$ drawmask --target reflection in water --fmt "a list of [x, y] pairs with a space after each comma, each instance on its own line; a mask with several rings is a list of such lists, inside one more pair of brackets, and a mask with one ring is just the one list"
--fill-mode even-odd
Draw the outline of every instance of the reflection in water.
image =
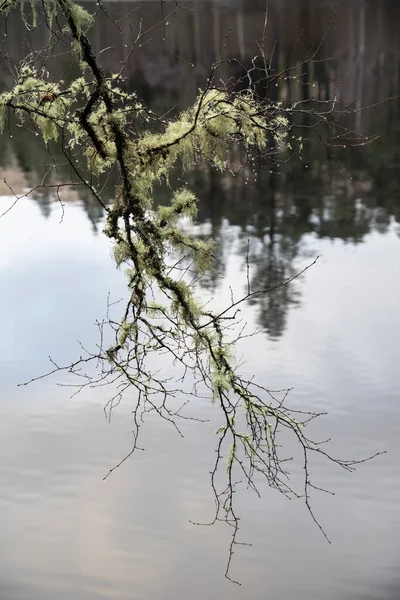
[[[361, 243], [373, 230], [384, 234], [396, 220], [400, 204], [400, 199], [388, 195], [388, 202], [377, 198], [370, 181], [348, 179], [336, 168], [327, 170], [326, 165], [315, 165], [306, 172], [293, 163], [277, 176], [263, 169], [254, 182], [254, 174], [245, 172], [235, 178], [228, 175], [220, 176], [202, 169], [188, 178], [200, 201], [200, 222], [209, 223], [217, 245], [214, 276], [211, 280], [205, 279], [202, 284], [211, 287], [226, 273], [226, 261], [231, 251], [232, 242], [221, 227], [224, 219], [240, 230], [239, 242], [235, 247], [235, 251], [244, 265], [248, 251], [251, 270], [251, 290], [268, 289], [295, 275], [300, 266], [304, 267], [304, 260], [311, 263], [318, 253], [318, 240], [329, 239], [338, 239], [355, 244]], [[278, 288], [275, 292], [254, 300], [259, 312], [259, 323], [272, 338], [278, 338], [284, 331], [288, 309], [299, 304], [301, 283], [296, 282], [287, 287]], [[311, 245], [305, 242], [311, 233], [315, 242]], [[243, 291], [246, 286], [245, 268], [242, 275]]]
[[[338, 238], [358, 244], [373, 230], [387, 232], [392, 219], [400, 220], [398, 152], [400, 138], [399, 101], [395, 100], [356, 115], [356, 126], [372, 133], [379, 131], [381, 138], [364, 150], [354, 149], [350, 154], [338, 155], [338, 162], [326, 158], [318, 145], [307, 145], [301, 159], [282, 165], [263, 165], [256, 174], [245, 166], [238, 176], [220, 175], [203, 166], [185, 177], [199, 198], [199, 223], [209, 223], [217, 244], [214, 273], [202, 283], [208, 287], [214, 284], [226, 271], [227, 240], [220, 230], [223, 220], [240, 227], [242, 242], [236, 250], [243, 261], [247, 255], [249, 230], [253, 239], [249, 254], [252, 264], [252, 289], [267, 289], [294, 275], [297, 267], [296, 260], [308, 254], [302, 243], [303, 236], [311, 232], [319, 238]], [[150, 1], [142, 5], [114, 2], [105, 5], [91, 34], [96, 51], [111, 46], [102, 56], [106, 69], [115, 70], [125, 61], [125, 84], [159, 112], [185, 107], [193, 100], [211, 65], [220, 57], [221, 47], [225, 43], [225, 59], [218, 73], [222, 81], [240, 81], [245, 70], [254, 62], [265, 5], [242, 0], [229, 4], [194, 1], [184, 9], [176, 11], [174, 5], [166, 3], [163, 10], [172, 13], [165, 28], [156, 27], [162, 15], [159, 3]], [[292, 69], [271, 82], [257, 81], [257, 68], [251, 74], [257, 92], [276, 99], [303, 99], [311, 95], [321, 100], [337, 95], [339, 101], [357, 106], [374, 104], [398, 92], [398, 84], [391, 75], [400, 66], [400, 51], [393, 27], [400, 8], [388, 0], [361, 0], [336, 9], [335, 3], [312, 0], [297, 2], [270, 0], [265, 44], [266, 54], [271, 56], [270, 73], [282, 73], [288, 64], [295, 65], [317, 47], [316, 60]], [[56, 176], [62, 181], [74, 180], [74, 174], [56, 144], [48, 150], [39, 139], [20, 128], [14, 128], [12, 137], [5, 135], [0, 139], [0, 162], [6, 170], [5, 194], [12, 188], [17, 194], [31, 188], [44, 216], [50, 215], [54, 191], [39, 186], [51, 162], [59, 164]], [[272, 338], [278, 338], [285, 329], [288, 308], [300, 304], [299, 286], [293, 285], [278, 290], [257, 300], [260, 324]], [[14, 11], [4, 25], [8, 34], [1, 43], [15, 65], [25, 54], [28, 47], [21, 43], [23, 24]], [[104, 212], [84, 188], [76, 188], [66, 198], [80, 198], [96, 232]], [[130, 40], [139, 23], [151, 33], [127, 60]], [[29, 33], [29, 47], [37, 48], [45, 42], [46, 30], [39, 28]], [[68, 73], [69, 57], [59, 56], [53, 67], [54, 74]], [[169, 201], [169, 189], [158, 189], [154, 197], [157, 204]], [[105, 189], [105, 200], [113, 201], [115, 179], [112, 175]], [[4, 62], [0, 79], [6, 86], [10, 77]], [[23, 178], [23, 189], [18, 190], [18, 177]]]
[[[332, 466], [314, 464], [315, 481], [338, 492], [336, 498], [314, 495], [314, 505], [334, 544], [329, 547], [309, 520], [301, 503], [291, 502], [265, 491], [262, 500], [245, 493], [241, 496], [243, 540], [254, 542], [253, 548], [237, 548], [234, 570], [245, 588], [234, 587], [223, 578], [229, 532], [217, 528], [194, 528], [188, 520], [207, 521], [214, 510], [208, 473], [213, 454], [218, 413], [201, 401], [193, 403], [192, 414], [211, 422], [185, 424], [183, 441], [165, 422], [152, 421], [144, 428], [142, 442], [146, 449], [104, 482], [102, 478], [131, 445], [130, 400], [116, 410], [110, 425], [101, 411], [109, 396], [101, 388], [70, 399], [68, 391], [47, 380], [27, 388], [16, 388], [17, 383], [46, 370], [48, 353], [65, 363], [77, 354], [76, 337], [90, 347], [98, 341], [94, 319], [103, 315], [108, 290], [118, 299], [125, 286], [123, 275], [115, 270], [105, 236], [93, 235], [81, 204], [67, 205], [64, 222], [59, 224], [60, 208], [55, 204], [48, 220], [41, 216], [37, 202], [24, 200], [0, 224], [0, 265], [2, 336], [0, 343], [0, 375], [2, 382], [2, 418], [0, 429], [1, 592], [13, 600], [132, 598], [205, 598], [258, 599], [267, 592], [277, 600], [295, 597], [301, 600], [372, 598], [384, 597], [400, 559], [398, 540], [400, 493], [398, 340], [400, 336], [398, 242], [392, 224], [385, 236], [374, 230], [361, 245], [309, 234], [299, 235], [299, 257], [306, 247], [321, 254], [321, 261], [301, 282], [303, 304], [288, 316], [279, 344], [269, 344], [264, 336], [244, 340], [242, 348], [247, 368], [261, 382], [277, 387], [296, 385], [290, 397], [293, 405], [329, 411], [329, 418], [313, 432], [322, 439], [332, 435], [337, 453], [354, 457], [387, 448], [388, 454], [349, 476]], [[214, 282], [215, 302], [231, 285], [234, 291], [245, 284], [245, 271], [237, 256], [249, 242], [252, 253], [264, 252], [256, 222], [246, 233], [224, 221], [222, 232], [228, 246], [224, 258], [224, 282]], [[251, 328], [257, 321], [257, 307], [245, 306], [242, 315]], [[284, 257], [289, 256], [277, 233], [277, 249]], [[373, 595], [373, 583], [383, 592]], [[267, 221], [263, 227], [281, 226]]]
[[[319, 147], [309, 146], [304, 151], [302, 164], [297, 161], [281, 167], [279, 176], [269, 173], [269, 168], [262, 169], [255, 183], [252, 171], [234, 179], [216, 174], [203, 168], [189, 178], [200, 200], [200, 222], [209, 221], [221, 245], [225, 242], [217, 232], [223, 217], [242, 228], [255, 227], [261, 242], [256, 258], [258, 273], [254, 275], [263, 285], [275, 282], [282, 276], [290, 276], [303, 234], [313, 232], [319, 237], [339, 238], [359, 243], [373, 228], [384, 232], [392, 218], [400, 219], [398, 154], [400, 129], [398, 108], [400, 104], [397, 100], [358, 114], [356, 125], [373, 134], [379, 131], [380, 139], [365, 150], [339, 156], [339, 164], [328, 162]], [[152, 30], [126, 62], [124, 73], [127, 85], [160, 112], [185, 107], [191, 102], [213, 63], [218, 59], [227, 33], [225, 53], [226, 61], [221, 65], [219, 75], [224, 82], [240, 78], [256, 53], [265, 8], [263, 3], [240, 1], [227, 4], [197, 0], [175, 13], [175, 6], [165, 3], [164, 10], [174, 12], [165, 28], [152, 29], [160, 20], [160, 3], [149, 1], [142, 5], [117, 2], [106, 4], [91, 35], [97, 52], [110, 45], [110, 50], [102, 54], [106, 69], [115, 70], [128, 57], [130, 38], [142, 22], [142, 30]], [[322, 100], [331, 97], [334, 89], [340, 101], [370, 105], [398, 92], [398, 81], [392, 76], [399, 70], [400, 56], [396, 28], [400, 7], [389, 0], [364, 0], [344, 4], [336, 13], [336, 2], [270, 0], [266, 44], [267, 55], [271, 55], [270, 72], [282, 72], [289, 63], [295, 65], [323, 40], [315, 61], [286, 73], [270, 88], [258, 91], [271, 97], [297, 99], [311, 95]], [[26, 188], [38, 186], [51, 162], [59, 163], [57, 178], [67, 181], [74, 177], [56, 145], [48, 151], [36, 137], [14, 127], [12, 138], [4, 134], [0, 140], [0, 164], [23, 173]], [[0, 43], [14, 65], [26, 54], [28, 46], [19, 42], [28, 34], [14, 11], [6, 22], [7, 35]], [[276, 315], [269, 318], [267, 305], [260, 322], [270, 330], [272, 321], [280, 322], [274, 334], [283, 329], [287, 304], [296, 303], [287, 289], [265, 300]], [[102, 218], [102, 208], [79, 188], [73, 193], [84, 201], [86, 211], [95, 229]], [[45, 216], [49, 214], [53, 191], [40, 188], [34, 194]], [[46, 30], [40, 28], [29, 33], [27, 40], [31, 48], [37, 48], [46, 41]], [[52, 67], [55, 74], [68, 73], [69, 56], [59, 56]], [[10, 76], [4, 62], [0, 67], [0, 80], [6, 86]], [[222, 249], [215, 273], [222, 274], [224, 270]], [[108, 187], [108, 200], [112, 201], [115, 181], [111, 178]], [[335, 24], [324, 39], [324, 33], [334, 17]], [[166, 191], [160, 190], [155, 201], [162, 202]], [[88, 2], [88, 8], [93, 11], [94, 3]], [[240, 62], [231, 61], [231, 57], [238, 57]]]
[[[164, 2], [164, 7], [154, 0], [149, 0], [142, 4], [119, 2], [104, 3], [105, 11], [99, 11], [95, 29], [91, 34], [97, 52], [112, 43], [112, 48], [102, 55], [107, 68], [114, 70], [129, 56], [124, 72], [129, 88], [142, 89], [142, 97], [160, 107], [169, 110], [174, 103], [183, 108], [197, 94], [197, 85], [202, 83], [211, 65], [219, 60], [224, 43], [226, 63], [222, 65], [221, 77], [226, 81], [233, 75], [240, 75], [240, 67], [229, 59], [238, 58], [245, 67], [251, 65], [251, 59], [259, 52], [257, 41], [261, 42], [265, 8], [264, 1], [236, 0], [228, 3], [206, 0], [193, 0], [177, 12], [174, 2]], [[390, 0], [360, 0], [341, 5], [338, 10], [336, 0], [270, 0], [265, 46], [271, 69], [280, 73], [288, 64], [292, 66], [309, 54], [311, 49], [321, 46], [317, 59], [328, 57], [327, 61], [317, 61], [287, 74], [278, 81], [278, 93], [283, 96], [301, 97], [304, 86], [298, 85], [301, 78], [311, 89], [311, 93], [323, 99], [331, 96], [334, 75], [336, 80], [338, 99], [343, 102], [359, 102], [360, 106], [371, 104], [398, 93], [398, 82], [393, 75], [399, 71], [398, 25], [400, 6]], [[16, 15], [10, 15], [7, 26], [8, 39], [6, 44], [13, 65], [21, 56], [21, 41], [27, 33]], [[130, 43], [141, 25], [149, 33], [140, 47], [129, 57]], [[46, 41], [45, 29], [32, 32], [30, 42], [34, 49]], [[58, 57], [55, 64], [57, 73], [63, 72], [69, 61], [67, 57]], [[154, 28], [162, 19], [162, 9], [165, 15], [170, 14], [167, 28]], [[82, 2], [90, 11], [95, 9], [95, 2]], [[370, 119], [367, 113], [359, 119]], [[329, 34], [324, 36], [333, 21]]]
[[[218, 529], [193, 529], [188, 519], [207, 521], [212, 511], [208, 474], [217, 423], [208, 405], [196, 405], [199, 417], [212, 420], [202, 428], [188, 424], [185, 441], [179, 440], [161, 424], [149, 425], [146, 450], [103, 485], [102, 477], [130, 447], [129, 405], [120, 409], [110, 427], [102, 418], [101, 408], [108, 398], [99, 391], [73, 400], [49, 382], [25, 390], [15, 384], [46, 369], [48, 353], [66, 361], [76, 355], [75, 338], [97, 343], [89, 323], [103, 315], [107, 291], [120, 292], [125, 286], [109, 260], [109, 249], [103, 236], [93, 236], [84, 212], [95, 228], [101, 229], [103, 213], [90, 197], [70, 196], [64, 223], [60, 225], [60, 207], [46, 190], [35, 190], [34, 201], [24, 201], [0, 223], [0, 258], [2, 334], [0, 345], [3, 417], [0, 426], [0, 546], [3, 558], [0, 568], [0, 597], [15, 600], [126, 598], [258, 599], [266, 594], [278, 600], [398, 599], [400, 504], [398, 370], [400, 327], [398, 305], [400, 286], [398, 261], [400, 212], [399, 189], [399, 101], [360, 115], [357, 125], [380, 134], [380, 139], [361, 153], [340, 157], [341, 169], [312, 148], [303, 163], [290, 163], [279, 170], [243, 171], [235, 178], [210, 171], [202, 166], [186, 177], [199, 197], [199, 232], [214, 235], [217, 243], [215, 271], [204, 284], [216, 298], [231, 285], [240, 294], [246, 287], [246, 256], [249, 251], [251, 286], [265, 289], [294, 274], [321, 253], [320, 263], [301, 280], [244, 308], [244, 318], [251, 325], [261, 324], [275, 344], [260, 336], [244, 344], [245, 366], [263, 382], [279, 387], [295, 384], [293, 403], [311, 410], [327, 410], [331, 417], [321, 428], [321, 438], [333, 436], [340, 454], [352, 457], [387, 449], [389, 454], [349, 478], [333, 469], [315, 470], [320, 483], [338, 492], [337, 498], [315, 497], [316, 508], [334, 543], [330, 548], [313, 528], [301, 507], [266, 493], [263, 501], [243, 496], [243, 538], [255, 544], [253, 549], [238, 549], [234, 572], [246, 587], [241, 591], [222, 580], [228, 538]], [[158, 34], [130, 59], [126, 69], [127, 83], [158, 110], [187, 106], [219, 53], [227, 30], [234, 28], [227, 41], [227, 56], [238, 56], [246, 67], [256, 50], [265, 3], [244, 1], [228, 3], [192, 2], [192, 10], [181, 10], [169, 21], [168, 47], [194, 65], [193, 69], [170, 53]], [[320, 99], [330, 96], [335, 75], [341, 100], [370, 104], [398, 92], [399, 47], [398, 36], [399, 4], [388, 0], [362, 0], [344, 3], [320, 52], [334, 59], [316, 63], [295, 79], [283, 79], [274, 93], [293, 98], [301, 97], [306, 82]], [[271, 69], [283, 69], [302, 28], [298, 56], [323, 37], [337, 2], [270, 0], [268, 44], [276, 43]], [[6, 178], [20, 194], [39, 183], [50, 161], [63, 162], [57, 146], [48, 151], [36, 138], [16, 129], [11, 140], [6, 134], [0, 138], [0, 164], [7, 169]], [[98, 49], [118, 42], [105, 59], [110, 69], [125, 56], [119, 32], [106, 15], [93, 33]], [[159, 19], [160, 3], [147, 2], [120, 24], [124, 45], [142, 17], [149, 28]], [[21, 39], [28, 33], [10, 16], [6, 44], [14, 62], [21, 58]], [[115, 2], [105, 5], [110, 17], [120, 19], [133, 5]], [[221, 78], [241, 77], [237, 63], [225, 63]], [[169, 197], [168, 189], [156, 190], [157, 203]], [[66, 69], [68, 56], [54, 66], [56, 74]], [[32, 46], [41, 44], [41, 32], [32, 33]], [[70, 178], [69, 169], [60, 170], [60, 178]], [[0, 81], [8, 81], [2, 63]]]

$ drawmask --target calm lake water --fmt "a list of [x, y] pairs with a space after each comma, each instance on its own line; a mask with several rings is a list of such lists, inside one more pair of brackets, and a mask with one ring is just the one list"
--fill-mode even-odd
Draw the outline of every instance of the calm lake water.
[[[278, 175], [265, 174], [258, 185], [244, 179], [233, 182], [199, 170], [189, 181], [200, 197], [199, 235], [214, 229], [218, 245], [215, 275], [204, 282], [202, 292], [221, 305], [229, 296], [230, 285], [238, 294], [246, 288], [246, 253], [249, 242], [253, 283], [264, 288], [296, 272], [320, 256], [315, 266], [289, 287], [243, 308], [243, 318], [251, 325], [262, 325], [263, 333], [243, 343], [244, 370], [269, 388], [294, 387], [290, 397], [291, 406], [329, 413], [311, 429], [316, 438], [331, 437], [330, 450], [344, 458], [361, 458], [379, 451], [388, 452], [349, 474], [328, 463], [313, 465], [313, 482], [336, 492], [336, 496], [314, 493], [314, 510], [333, 543], [327, 544], [300, 501], [290, 501], [265, 488], [261, 500], [244, 490], [239, 496], [242, 540], [254, 545], [236, 549], [231, 573], [244, 585], [240, 588], [224, 579], [230, 533], [225, 526], [194, 527], [189, 520], [204, 522], [212, 518], [214, 505], [208, 475], [214, 457], [215, 431], [219, 424], [217, 407], [203, 400], [192, 409], [208, 423], [185, 422], [183, 440], [164, 422], [150, 418], [143, 432], [144, 452], [138, 453], [103, 482], [105, 474], [128, 452], [132, 444], [130, 399], [128, 395], [108, 423], [103, 411], [111, 391], [99, 388], [71, 398], [71, 390], [56, 384], [68, 379], [44, 379], [24, 388], [17, 385], [49, 369], [49, 357], [66, 364], [80, 354], [78, 339], [89, 348], [97, 343], [95, 320], [104, 317], [108, 292], [116, 299], [124, 295], [125, 281], [111, 259], [109, 242], [101, 235], [102, 214], [89, 199], [69, 199], [62, 222], [60, 205], [50, 197], [23, 198], [0, 222], [0, 366], [2, 418], [0, 424], [0, 598], [6, 600], [193, 599], [356, 600], [394, 600], [400, 598], [400, 369], [400, 201], [396, 158], [399, 139], [394, 137], [398, 113], [391, 108], [365, 124], [388, 139], [382, 169], [375, 167], [382, 156], [382, 146], [352, 159], [344, 171], [316, 160], [308, 173], [291, 166]], [[45, 156], [35, 140], [3, 137], [0, 145], [1, 175], [21, 189], [35, 181]], [[389, 3], [375, 2], [383, 39], [387, 40], [384, 65], [396, 63], [400, 52], [392, 40]], [[354, 24], [372, 26], [368, 2], [351, 3]], [[14, 201], [2, 187], [0, 213]], [[297, 3], [305, 8], [331, 9], [330, 3]], [[246, 16], [259, 24], [263, 9], [253, 9]], [[232, 19], [232, 7], [218, 18]], [[367, 66], [363, 88], [369, 93]]]

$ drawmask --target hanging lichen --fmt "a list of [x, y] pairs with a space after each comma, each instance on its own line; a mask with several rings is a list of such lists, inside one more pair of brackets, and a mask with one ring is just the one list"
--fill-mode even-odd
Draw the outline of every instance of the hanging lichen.
[[[52, 81], [43, 64], [29, 57], [16, 68], [14, 87], [0, 94], [0, 127], [2, 131], [10, 113], [14, 114], [20, 125], [32, 124], [45, 142], [61, 140], [65, 158], [78, 175], [81, 183], [106, 211], [105, 233], [113, 242], [113, 257], [118, 267], [124, 265], [127, 279], [128, 299], [120, 322], [105, 320], [115, 340], [104, 349], [103, 326], [99, 349], [65, 368], [82, 378], [82, 368], [93, 362], [100, 373], [87, 376], [88, 385], [103, 385], [108, 381], [120, 389], [135, 391], [136, 402], [134, 411], [135, 445], [144, 413], [154, 412], [176, 425], [180, 412], [169, 407], [169, 399], [175, 399], [178, 390], [170, 384], [170, 378], [159, 374], [160, 357], [169, 357], [182, 372], [178, 382], [184, 382], [189, 371], [194, 382], [190, 397], [197, 396], [199, 386], [206, 390], [215, 406], [219, 406], [223, 423], [218, 430], [217, 458], [211, 477], [216, 500], [216, 520], [222, 516], [234, 529], [233, 543], [239, 526], [234, 509], [234, 468], [257, 493], [253, 473], [263, 474], [270, 486], [290, 496], [298, 495], [291, 489], [282, 466], [277, 439], [280, 428], [291, 431], [301, 446], [304, 459], [306, 499], [308, 510], [308, 455], [320, 447], [305, 436], [303, 426], [316, 415], [293, 413], [278, 399], [266, 388], [242, 377], [235, 357], [235, 345], [229, 337], [228, 324], [234, 323], [239, 300], [218, 313], [203, 303], [196, 293], [195, 279], [212, 268], [214, 243], [186, 234], [180, 226], [181, 218], [194, 219], [197, 213], [197, 199], [187, 185], [172, 191], [170, 204], [155, 209], [153, 202], [154, 189], [161, 181], [170, 184], [175, 169], [189, 170], [202, 161], [223, 172], [228, 170], [232, 145], [240, 144], [249, 160], [254, 152], [266, 157], [272, 149], [276, 153], [289, 147], [290, 119], [296, 107], [257, 98], [251, 88], [242, 92], [233, 92], [212, 85], [212, 77], [204, 89], [200, 90], [192, 107], [170, 120], [154, 117], [157, 127], [149, 126], [150, 113], [133, 92], [129, 94], [121, 88], [119, 74], [106, 75], [86, 35], [94, 20], [87, 10], [70, 0], [56, 0], [45, 3], [45, 19], [51, 35], [60, 35], [58, 16], [63, 21], [62, 35], [67, 36], [81, 71], [73, 82]], [[119, 174], [113, 206], [105, 207], [99, 176], [108, 177], [114, 170]], [[226, 452], [228, 481], [218, 492], [215, 473]], [[37, 14], [35, 0], [29, 0], [33, 20], [28, 24], [24, 1], [20, 5], [22, 18], [29, 28], [36, 25]], [[15, 0], [2, 0], [0, 11], [7, 13], [18, 5]], [[252, 292], [249, 287], [245, 300], [266, 291]], [[300, 155], [303, 148], [303, 138], [297, 138]], [[79, 163], [83, 155], [89, 176]], [[338, 461], [345, 469], [355, 463]], [[330, 112], [326, 111], [317, 117], [323, 121]], [[149, 358], [156, 356], [156, 369]]]

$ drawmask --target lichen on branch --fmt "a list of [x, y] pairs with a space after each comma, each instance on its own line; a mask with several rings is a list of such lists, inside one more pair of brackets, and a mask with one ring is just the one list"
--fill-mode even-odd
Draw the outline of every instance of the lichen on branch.
[[[69, 0], [53, 0], [45, 4], [46, 23], [51, 35], [64, 35], [69, 41], [81, 71], [73, 81], [53, 80], [32, 54], [14, 70], [14, 87], [0, 94], [0, 127], [12, 113], [22, 127], [29, 123], [47, 144], [60, 141], [66, 159], [82, 182], [107, 211], [104, 234], [112, 240], [114, 258], [118, 267], [125, 267], [129, 297], [118, 321], [109, 313], [100, 325], [101, 342], [98, 348], [65, 367], [55, 364], [52, 373], [65, 370], [84, 379], [77, 389], [110, 383], [116, 391], [108, 406], [110, 412], [128, 390], [136, 392], [133, 411], [135, 437], [132, 452], [138, 447], [138, 437], [144, 414], [153, 412], [170, 422], [179, 432], [179, 419], [185, 417], [180, 406], [176, 408], [176, 396], [191, 398], [207, 393], [213, 405], [219, 409], [222, 423], [217, 432], [217, 456], [211, 475], [216, 504], [214, 520], [223, 520], [234, 528], [226, 572], [227, 577], [239, 526], [234, 499], [238, 472], [245, 483], [258, 494], [257, 477], [263, 476], [271, 487], [289, 496], [303, 496], [308, 509], [315, 520], [309, 500], [309, 457], [315, 452], [349, 470], [358, 462], [334, 459], [306, 435], [306, 425], [316, 417], [315, 413], [292, 411], [286, 403], [288, 389], [276, 394], [251, 379], [243, 378], [235, 356], [236, 343], [242, 335], [235, 333], [237, 311], [240, 304], [272, 290], [249, 290], [241, 299], [234, 300], [222, 311], [214, 311], [202, 300], [196, 289], [196, 279], [211, 270], [213, 262], [213, 241], [201, 240], [184, 232], [179, 224], [182, 218], [196, 219], [197, 198], [186, 185], [171, 191], [170, 204], [155, 209], [153, 202], [155, 186], [170, 181], [177, 170], [189, 171], [202, 161], [222, 172], [230, 170], [230, 149], [239, 144], [250, 161], [253, 154], [268, 157], [289, 150], [293, 124], [292, 115], [305, 109], [257, 97], [252, 88], [236, 92], [214, 85], [212, 76], [189, 109], [169, 121], [154, 116], [139, 100], [136, 94], [123, 91], [118, 74], [107, 76], [94, 52], [87, 33], [95, 19], [82, 6]], [[281, 431], [289, 431], [299, 444], [304, 468], [304, 486], [301, 493], [292, 489], [279, 443]], [[102, 188], [97, 178], [108, 175], [113, 170], [119, 172], [113, 205], [106, 207], [102, 199]], [[161, 356], [164, 365], [172, 363], [177, 374], [173, 379], [159, 370]], [[313, 111], [312, 116], [330, 125], [331, 115]], [[17, 7], [15, 2], [4, 0], [0, 7], [3, 12]], [[221, 461], [226, 463], [224, 480], [218, 480]], [[110, 346], [102, 342], [111, 332], [114, 339]], [[86, 169], [79, 161], [85, 158]], [[139, 120], [144, 127], [135, 127]], [[290, 285], [290, 279], [280, 285]]]

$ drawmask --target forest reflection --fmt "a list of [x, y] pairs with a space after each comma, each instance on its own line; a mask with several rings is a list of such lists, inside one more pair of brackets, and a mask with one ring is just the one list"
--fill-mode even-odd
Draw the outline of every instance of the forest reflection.
[[[254, 286], [266, 289], [295, 274], [298, 260], [306, 255], [304, 240], [308, 234], [318, 238], [340, 239], [354, 244], [362, 242], [370, 231], [385, 233], [393, 222], [400, 223], [400, 140], [399, 99], [394, 99], [367, 111], [358, 111], [354, 126], [370, 134], [379, 134], [379, 139], [368, 147], [350, 150], [331, 161], [321, 147], [310, 147], [302, 161], [294, 160], [282, 165], [264, 165], [257, 170], [244, 167], [238, 175], [219, 174], [203, 165], [184, 177], [199, 197], [199, 223], [208, 223], [217, 243], [215, 274], [203, 283], [209, 287], [216, 287], [225, 270], [227, 236], [223, 224], [227, 223], [238, 231], [238, 252], [242, 260], [250, 253]], [[132, 32], [139, 26], [152, 30], [142, 47], [133, 53], [124, 67], [125, 84], [158, 112], [187, 107], [225, 45], [226, 58], [237, 57], [240, 62], [226, 60], [218, 74], [223, 81], [239, 77], [257, 52], [256, 40], [261, 38], [265, 3], [243, 1], [226, 4], [215, 2], [194, 2], [175, 12], [168, 21], [168, 28], [152, 29], [160, 20], [160, 3], [149, 1], [142, 5], [122, 2], [106, 3], [91, 36], [97, 53], [109, 46], [110, 50], [102, 54], [106, 70], [114, 70], [127, 59]], [[346, 4], [336, 13], [336, 2], [314, 0], [270, 1], [266, 42], [274, 72], [281, 72], [289, 60], [295, 64], [323, 40], [315, 62], [301, 65], [290, 74], [279, 79], [278, 86], [262, 91], [271, 96], [295, 100], [310, 95], [323, 100], [337, 93], [340, 101], [358, 107], [377, 103], [398, 93], [400, 85], [400, 52], [396, 24], [400, 15], [400, 6], [390, 0], [363, 0]], [[54, 190], [39, 187], [50, 163], [56, 163], [58, 181], [70, 181], [71, 165], [66, 164], [60, 148], [54, 145], [47, 149], [35, 136], [20, 128], [0, 138], [0, 164], [7, 173], [14, 170], [23, 183], [20, 188], [37, 188], [33, 193], [45, 217], [49, 215], [54, 201]], [[272, 338], [278, 338], [285, 329], [288, 310], [300, 303], [300, 287], [295, 285], [281, 288], [257, 301], [260, 323]], [[40, 29], [27, 33], [14, 11], [3, 25], [8, 35], [1, 42], [1, 49], [15, 65], [26, 53], [27, 45], [38, 49], [45, 41], [46, 31]], [[95, 231], [103, 217], [103, 211], [83, 187], [77, 187], [66, 199], [80, 199]], [[71, 58], [66, 54], [58, 57], [53, 66], [55, 76], [67, 73]], [[170, 190], [161, 187], [155, 191], [156, 204], [168, 201]], [[10, 74], [2, 62], [0, 76], [3, 87], [8, 85]], [[112, 202], [114, 181], [112, 177], [105, 189], [106, 200]], [[335, 24], [324, 39], [324, 33], [334, 18]], [[164, 4], [164, 10], [173, 12], [173, 5]]]

